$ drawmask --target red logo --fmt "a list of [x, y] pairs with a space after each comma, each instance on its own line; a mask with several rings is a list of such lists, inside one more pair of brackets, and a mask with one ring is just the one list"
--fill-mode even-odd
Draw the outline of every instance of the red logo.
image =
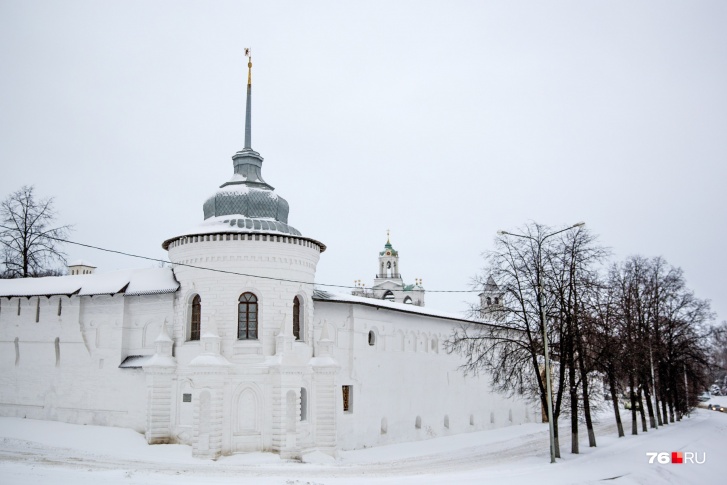
[[672, 464], [683, 464], [683, 453], [681, 452], [672, 452], [671, 455], [671, 460]]

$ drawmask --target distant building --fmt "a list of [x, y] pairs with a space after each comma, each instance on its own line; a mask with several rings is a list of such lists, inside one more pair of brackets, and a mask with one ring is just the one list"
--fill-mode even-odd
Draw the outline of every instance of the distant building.
[[288, 225], [289, 204], [262, 177], [263, 157], [251, 148], [251, 82], [248, 76], [245, 146], [233, 156], [233, 175], [203, 203], [204, 221], [163, 241], [172, 267], [97, 273], [87, 263], [70, 265], [71, 276], [0, 280], [0, 415], [125, 427], [144, 432], [148, 443], [183, 443], [191, 445], [194, 457], [205, 458], [250, 451], [271, 451], [292, 459], [314, 450], [335, 456], [338, 451], [511, 425], [539, 419], [536, 406], [491, 392], [487, 375], [465, 378], [459, 370], [460, 356], [447, 353], [443, 344], [453, 329], [469, 320], [416, 306], [425, 303], [422, 285], [405, 286], [399, 273], [398, 254], [388, 241], [379, 258], [380, 268], [374, 285], [375, 299], [315, 290], [316, 265], [327, 246]]
[[400, 271], [398, 251], [394, 249], [390, 241], [390, 237], [387, 237], [387, 241], [383, 250], [379, 253], [378, 264], [378, 269], [373, 285], [370, 289], [363, 286], [352, 291], [352, 295], [380, 299], [401, 303], [421, 306], [425, 305], [424, 295], [425, 291], [421, 283], [421, 279], [416, 279], [415, 283], [408, 285], [404, 284]]
[[83, 260], [77, 260], [72, 262], [67, 265], [69, 275], [78, 275], [93, 274], [96, 268], [96, 267], [89, 263]]
[[490, 275], [483, 288], [483, 292], [479, 294], [480, 302], [480, 317], [485, 321], [500, 322], [504, 321], [505, 315], [506, 313], [504, 309], [504, 292], [498, 286], [491, 275]]

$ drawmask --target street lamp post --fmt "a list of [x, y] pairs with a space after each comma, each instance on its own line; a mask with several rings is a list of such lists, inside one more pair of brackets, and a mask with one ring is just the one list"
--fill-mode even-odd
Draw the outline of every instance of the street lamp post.
[[543, 242], [548, 238], [574, 228], [583, 226], [586, 222], [580, 222], [566, 228], [546, 235], [537, 239], [529, 235], [516, 234], [501, 230], [497, 232], [497, 235], [518, 237], [531, 240], [537, 243], [537, 289], [538, 307], [544, 347], [544, 356], [546, 387], [546, 398], [549, 429], [550, 447], [551, 463], [555, 463], [555, 447], [552, 400], [552, 391], [547, 333], [543, 304], [542, 283], [542, 263], [541, 254]]

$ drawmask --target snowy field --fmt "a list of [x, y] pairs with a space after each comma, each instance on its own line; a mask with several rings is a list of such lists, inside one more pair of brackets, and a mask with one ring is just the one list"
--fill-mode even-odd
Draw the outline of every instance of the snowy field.
[[[590, 448], [582, 441], [580, 455], [571, 455], [569, 439], [562, 447], [563, 457], [554, 466], [548, 462], [547, 425], [529, 424], [500, 429], [342, 453], [335, 463], [315, 455], [306, 457], [308, 463], [284, 461], [274, 454], [258, 453], [223, 457], [216, 461], [192, 459], [190, 447], [182, 445], [147, 445], [142, 435], [126, 429], [88, 426], [13, 418], [0, 418], [0, 484], [105, 484], [233, 484], [246, 483], [268, 485], [406, 484], [460, 484], [503, 483], [507, 485], [607, 483], [622, 484], [708, 484], [727, 483], [727, 413], [698, 409], [681, 422], [642, 434], [618, 439], [609, 415], [597, 427], [598, 448]], [[705, 464], [648, 464], [647, 452], [673, 452], [697, 452], [700, 459], [706, 453]], [[727, 406], [726, 397], [711, 400]]]

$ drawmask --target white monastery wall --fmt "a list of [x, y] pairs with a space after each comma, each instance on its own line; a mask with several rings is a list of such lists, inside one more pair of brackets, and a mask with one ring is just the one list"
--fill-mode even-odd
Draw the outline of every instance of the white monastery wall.
[[[328, 330], [335, 343], [333, 355], [341, 366], [337, 388], [339, 406], [337, 411], [338, 445], [344, 450], [404, 441], [410, 441], [470, 431], [534, 422], [538, 417], [537, 406], [520, 399], [507, 399], [491, 390], [487, 376], [465, 377], [459, 369], [461, 358], [455, 354], [449, 355], [442, 345], [457, 323], [439, 318], [405, 313], [367, 306], [316, 301], [316, 322], [328, 322]], [[351, 410], [343, 412], [341, 389], [346, 385], [352, 386]], [[373, 345], [369, 344], [369, 332], [373, 332]]]
[[172, 321], [173, 294], [128, 297], [118, 294], [91, 296], [43, 296], [3, 298], [0, 304], [0, 415], [57, 420], [81, 424], [93, 424], [129, 427], [139, 431], [144, 431], [146, 410], [145, 379], [142, 369], [119, 368], [120, 363], [129, 355], [150, 355], [154, 352], [153, 341], [158, 336], [164, 320]]
[[[82, 261], [70, 271], [80, 270], [83, 275], [1, 282], [0, 315], [0, 415], [59, 420], [73, 423], [121, 426], [144, 432], [148, 444], [180, 442], [191, 444], [193, 457], [213, 459], [224, 454], [252, 451], [274, 451], [284, 458], [298, 458], [312, 449], [335, 457], [338, 451], [521, 423], [536, 419], [533, 406], [492, 393], [486, 378], [464, 378], [459, 370], [460, 356], [446, 354], [443, 343], [458, 321], [401, 307], [400, 311], [367, 303], [366, 297], [353, 302], [318, 293], [314, 307], [314, 276], [323, 246], [287, 226], [288, 203], [261, 179], [262, 157], [250, 147], [251, 113], [247, 104], [245, 148], [234, 155], [234, 177], [204, 203], [205, 221], [188, 234], [164, 241], [174, 271], [156, 268], [96, 276]], [[423, 306], [424, 292], [420, 282], [405, 291], [398, 269], [398, 254], [387, 240], [376, 281], [392, 291], [397, 302], [410, 297]], [[191, 340], [192, 301], [200, 296], [199, 335]], [[300, 340], [293, 332], [294, 300], [300, 299]], [[246, 303], [240, 315], [239, 298], [248, 291], [256, 296], [257, 306]], [[239, 320], [251, 332], [238, 339]], [[36, 296], [63, 292], [72, 296]]]

